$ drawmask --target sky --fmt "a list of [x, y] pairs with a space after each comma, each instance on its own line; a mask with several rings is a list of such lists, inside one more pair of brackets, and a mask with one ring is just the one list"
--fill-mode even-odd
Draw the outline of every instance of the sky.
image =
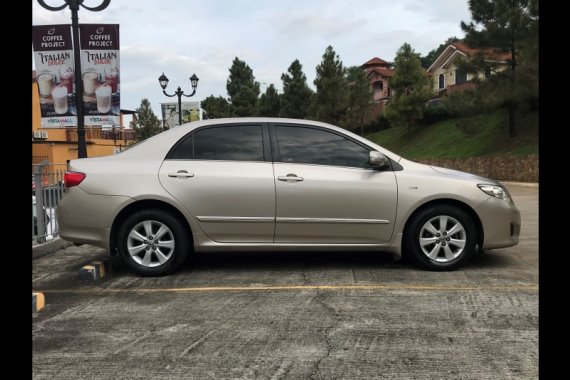
[[[227, 97], [226, 84], [232, 62], [236, 56], [250, 65], [263, 93], [271, 83], [282, 93], [281, 76], [295, 59], [299, 59], [310, 87], [314, 89], [315, 68], [320, 62], [327, 46], [332, 46], [345, 66], [361, 65], [375, 56], [392, 63], [399, 47], [407, 41], [417, 53], [424, 55], [452, 36], [463, 37], [459, 22], [471, 20], [466, 0], [193, 0], [112, 0], [104, 11], [93, 12], [80, 7], [79, 23], [104, 23], [120, 25], [120, 71], [121, 109], [135, 109], [140, 106], [141, 98], [148, 98], [156, 115], [160, 118], [160, 103], [178, 101], [163, 95], [157, 78], [164, 72], [170, 81], [167, 92], [172, 93], [179, 86], [187, 93], [191, 93], [190, 77], [194, 72], [200, 79], [196, 94], [191, 98], [182, 98], [188, 101], [200, 101], [211, 95]], [[71, 14], [68, 9], [56, 12], [48, 11], [32, 0], [32, 25], [71, 24]], [[84, 0], [85, 5], [91, 7], [99, 5], [102, 0]], [[54, 6], [62, 5], [64, 0], [45, 0], [47, 4]]]

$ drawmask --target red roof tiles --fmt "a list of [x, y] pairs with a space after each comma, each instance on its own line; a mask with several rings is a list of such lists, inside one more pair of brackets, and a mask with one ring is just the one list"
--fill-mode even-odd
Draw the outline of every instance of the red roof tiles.
[[366, 67], [367, 66], [373, 66], [377, 65], [382, 66], [387, 66], [388, 64], [388, 62], [376, 57], [373, 58], [362, 65], [362, 66]]

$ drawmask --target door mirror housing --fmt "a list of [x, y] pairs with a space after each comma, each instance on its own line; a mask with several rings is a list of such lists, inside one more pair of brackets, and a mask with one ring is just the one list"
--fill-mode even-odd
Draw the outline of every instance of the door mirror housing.
[[377, 169], [383, 169], [389, 167], [389, 162], [387, 157], [383, 154], [377, 151], [370, 151], [369, 156], [369, 163], [372, 168]]

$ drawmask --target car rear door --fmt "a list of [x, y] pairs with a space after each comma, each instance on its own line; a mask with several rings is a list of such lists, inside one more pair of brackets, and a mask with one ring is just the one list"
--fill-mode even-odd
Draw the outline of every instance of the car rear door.
[[173, 148], [160, 168], [159, 177], [164, 188], [186, 208], [195, 218], [206, 235], [211, 239], [218, 242], [249, 243], [253, 242], [268, 243], [273, 241], [275, 213], [275, 189], [272, 164], [270, 158], [268, 132], [263, 124], [249, 123], [250, 124], [207, 126], [194, 131], [179, 141]]
[[276, 216], [275, 243], [344, 244], [372, 244], [390, 241], [396, 216], [397, 196], [397, 187], [394, 172], [390, 170], [382, 171], [375, 170], [369, 167], [369, 149], [358, 142], [332, 130], [303, 125], [277, 125], [272, 126], [272, 141], [275, 159], [274, 166], [276, 194]]

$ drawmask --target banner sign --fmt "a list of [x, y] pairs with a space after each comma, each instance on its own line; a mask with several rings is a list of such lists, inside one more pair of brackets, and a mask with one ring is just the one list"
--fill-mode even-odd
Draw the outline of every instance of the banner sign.
[[[162, 117], [163, 117], [164, 127], [168, 128], [172, 128], [179, 125], [178, 104], [177, 102], [173, 102], [169, 103], [161, 103]], [[182, 123], [185, 123], [198, 120], [200, 119], [200, 102], [181, 102], [182, 114]]]
[[41, 116], [41, 126], [45, 128], [56, 127], [77, 126], [77, 115], [75, 103], [74, 66], [73, 50], [70, 25], [43, 25], [41, 26], [32, 26], [33, 30], [32, 39], [36, 72], [36, 79], [39, 91]]
[[120, 125], [120, 101], [119, 48], [119, 24], [80, 24], [80, 33], [81, 71], [83, 85], [84, 125]]

